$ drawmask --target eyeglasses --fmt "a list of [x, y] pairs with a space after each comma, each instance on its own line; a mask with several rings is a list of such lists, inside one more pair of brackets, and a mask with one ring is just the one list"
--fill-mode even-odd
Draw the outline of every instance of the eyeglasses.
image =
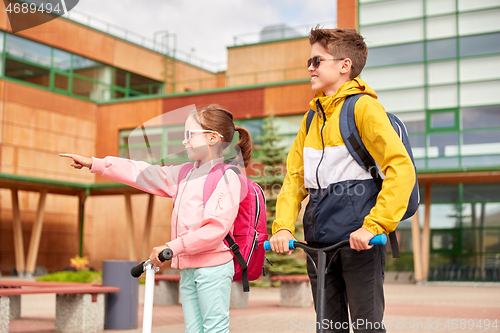
[[219, 133], [215, 131], [209, 130], [186, 130], [184, 133], [184, 137], [186, 141], [190, 141], [192, 137], [192, 133], [215, 133], [221, 137], [222, 138], [224, 137]]
[[[331, 60], [336, 61], [341, 61], [347, 59], [345, 58], [341, 58], [337, 59], [333, 58], [326, 59], [322, 59], [318, 56], [317, 56], [307, 60], [307, 67], [309, 68], [311, 65], [312, 63], [313, 69], [317, 69], [319, 66], [321, 61]], [[351, 68], [354, 69], [354, 67], [351, 63]]]

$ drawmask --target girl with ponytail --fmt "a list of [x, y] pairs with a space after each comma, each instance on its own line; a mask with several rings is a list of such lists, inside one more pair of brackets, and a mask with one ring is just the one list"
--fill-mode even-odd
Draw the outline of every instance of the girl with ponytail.
[[[88, 168], [92, 172], [156, 195], [175, 198], [171, 221], [171, 241], [153, 248], [149, 258], [156, 267], [164, 265], [157, 257], [167, 247], [173, 251], [172, 267], [180, 269], [181, 280], [180, 287], [186, 332], [228, 332], [231, 283], [234, 273], [233, 254], [223, 241], [226, 235], [233, 230], [233, 225], [238, 212], [242, 185], [238, 176], [234, 170], [228, 168], [208, 200], [204, 205], [203, 191], [205, 181], [209, 172], [220, 163], [235, 164], [242, 170], [250, 163], [252, 144], [249, 132], [245, 129], [234, 125], [232, 113], [217, 105], [213, 104], [206, 107], [192, 111], [185, 123], [185, 130], [183, 144], [187, 151], [188, 158], [195, 161], [194, 165], [186, 163], [181, 165], [171, 166], [151, 165], [145, 162], [107, 156], [103, 159], [70, 154], [59, 154], [72, 159], [71, 166], [77, 169]], [[233, 148], [238, 152], [235, 157], [224, 161], [223, 152], [233, 140], [236, 131], [239, 135], [239, 140]]]

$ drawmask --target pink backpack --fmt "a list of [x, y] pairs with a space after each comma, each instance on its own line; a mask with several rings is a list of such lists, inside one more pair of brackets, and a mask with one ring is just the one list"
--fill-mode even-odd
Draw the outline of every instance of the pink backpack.
[[[242, 185], [240, 202], [238, 214], [235, 220], [233, 233], [229, 233], [225, 238], [224, 242], [233, 251], [235, 274], [232, 281], [238, 282], [242, 282], [244, 291], [249, 292], [249, 282], [258, 279], [264, 271], [265, 252], [263, 243], [268, 240], [267, 228], [266, 203], [264, 193], [260, 186], [243, 175], [237, 167], [233, 165], [223, 164], [217, 164], [209, 173], [205, 182], [203, 193], [203, 201], [204, 206], [216, 188], [217, 185], [228, 169], [235, 171], [239, 178]], [[186, 177], [190, 170], [194, 167], [194, 163], [187, 163], [181, 169], [179, 175], [179, 182]]]

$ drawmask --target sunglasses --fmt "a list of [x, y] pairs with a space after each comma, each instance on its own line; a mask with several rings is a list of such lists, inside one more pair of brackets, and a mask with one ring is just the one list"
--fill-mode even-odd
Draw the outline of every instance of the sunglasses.
[[[307, 60], [307, 65], [308, 69], [312, 64], [313, 68], [313, 69], [317, 69], [319, 66], [321, 61], [333, 60], [334, 61], [341, 61], [346, 59], [347, 58], [334, 59], [336, 58], [322, 59], [318, 56], [317, 56]], [[355, 66], [351, 65], [351, 68], [354, 69], [354, 67]]]
[[185, 131], [184, 132], [184, 137], [187, 142], [189, 142], [190, 141], [192, 137], [192, 133], [215, 133], [221, 137], [222, 138], [224, 137], [216, 131], [208, 130], [187, 130]]

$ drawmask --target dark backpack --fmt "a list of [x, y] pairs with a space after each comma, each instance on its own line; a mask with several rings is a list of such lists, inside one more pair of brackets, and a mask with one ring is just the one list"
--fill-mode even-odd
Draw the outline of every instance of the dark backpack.
[[[263, 274], [264, 270], [265, 251], [263, 243], [268, 240], [267, 228], [266, 205], [266, 201], [264, 193], [260, 186], [243, 175], [238, 168], [233, 165], [223, 164], [217, 164], [209, 173], [205, 182], [203, 193], [203, 202], [204, 206], [216, 188], [218, 183], [229, 168], [236, 172], [242, 185], [241, 195], [238, 213], [235, 219], [233, 233], [229, 233], [225, 238], [225, 243], [233, 251], [235, 273], [233, 279], [236, 282], [242, 282], [244, 291], [249, 292], [249, 282], [257, 279]], [[185, 178], [194, 165], [193, 163], [187, 163], [181, 168], [178, 183]]]
[[[383, 180], [381, 177], [376, 163], [367, 150], [361, 139], [356, 125], [354, 112], [355, 104], [359, 98], [366, 94], [357, 94], [346, 97], [340, 112], [339, 124], [340, 132], [347, 149], [351, 155], [362, 168], [370, 173], [380, 192]], [[416, 176], [416, 169], [408, 134], [404, 123], [396, 116], [387, 112], [387, 115], [394, 129], [403, 143], [410, 157], [415, 168], [415, 178]], [[404, 215], [402, 220], [409, 218], [414, 215], [418, 208], [420, 199], [418, 183], [416, 180], [408, 203], [407, 210]], [[399, 258], [399, 249], [397, 239], [394, 231], [389, 234], [393, 256], [395, 258]], [[309, 110], [306, 121], [306, 130], [308, 131], [315, 113], [313, 110]]]

